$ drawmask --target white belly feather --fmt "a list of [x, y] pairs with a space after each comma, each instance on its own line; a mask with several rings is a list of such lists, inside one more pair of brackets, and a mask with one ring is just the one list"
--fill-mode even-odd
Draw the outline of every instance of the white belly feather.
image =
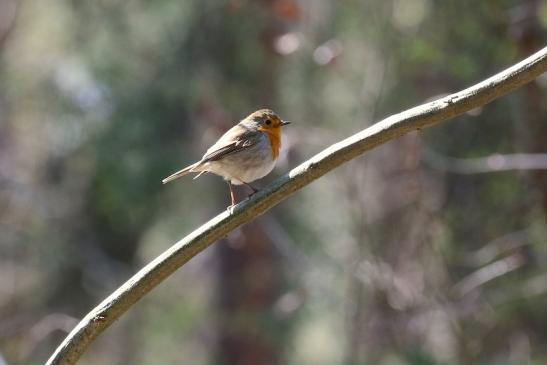
[[235, 184], [240, 185], [244, 183], [250, 183], [265, 176], [273, 170], [276, 160], [273, 159], [271, 147], [268, 137], [265, 135], [258, 143], [242, 151], [227, 155], [220, 160], [206, 163], [203, 167], [207, 170], [221, 176]]

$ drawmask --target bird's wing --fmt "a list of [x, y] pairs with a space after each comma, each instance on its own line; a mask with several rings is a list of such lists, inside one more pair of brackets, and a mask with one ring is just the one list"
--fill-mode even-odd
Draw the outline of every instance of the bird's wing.
[[238, 124], [229, 130], [212, 146], [206, 152], [201, 161], [202, 162], [216, 161], [228, 155], [248, 148], [256, 144], [259, 140], [261, 136], [261, 132], [248, 129]]

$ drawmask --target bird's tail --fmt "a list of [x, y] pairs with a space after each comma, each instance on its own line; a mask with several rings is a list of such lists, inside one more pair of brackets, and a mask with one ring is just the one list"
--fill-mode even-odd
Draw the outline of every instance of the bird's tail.
[[[200, 161], [197, 162], [180, 170], [174, 173], [167, 177], [162, 180], [162, 183], [165, 184], [180, 177], [184, 176], [190, 173], [191, 172], [196, 172], [195, 168], [199, 166], [200, 165]], [[196, 170], [199, 171], [201, 170]]]

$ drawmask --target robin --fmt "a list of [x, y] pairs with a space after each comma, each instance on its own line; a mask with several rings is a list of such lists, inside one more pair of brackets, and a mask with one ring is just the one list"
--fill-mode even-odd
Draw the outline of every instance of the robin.
[[281, 144], [281, 133], [282, 127], [291, 123], [280, 118], [271, 110], [267, 109], [261, 109], [251, 114], [229, 130], [214, 144], [208, 149], [201, 160], [161, 180], [164, 184], [192, 172], [198, 173], [194, 179], [206, 172], [211, 172], [224, 178], [229, 185], [231, 200], [231, 207], [235, 205], [235, 197], [232, 185], [245, 185], [252, 189], [254, 195], [257, 191], [250, 183], [265, 176], [272, 171], [279, 155]]

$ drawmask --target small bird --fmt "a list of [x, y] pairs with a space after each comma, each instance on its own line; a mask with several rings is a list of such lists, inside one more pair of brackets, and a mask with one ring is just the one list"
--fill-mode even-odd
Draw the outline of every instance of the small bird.
[[229, 208], [235, 205], [235, 198], [232, 184], [237, 185], [245, 185], [252, 189], [254, 195], [257, 191], [250, 183], [265, 176], [273, 170], [281, 148], [281, 133], [282, 127], [291, 123], [280, 119], [271, 109], [261, 109], [251, 114], [230, 129], [214, 144], [207, 150], [201, 160], [176, 172], [162, 180], [163, 184], [193, 172], [199, 173], [194, 179], [206, 172], [211, 172], [222, 177], [227, 181], [230, 190], [231, 204]]

